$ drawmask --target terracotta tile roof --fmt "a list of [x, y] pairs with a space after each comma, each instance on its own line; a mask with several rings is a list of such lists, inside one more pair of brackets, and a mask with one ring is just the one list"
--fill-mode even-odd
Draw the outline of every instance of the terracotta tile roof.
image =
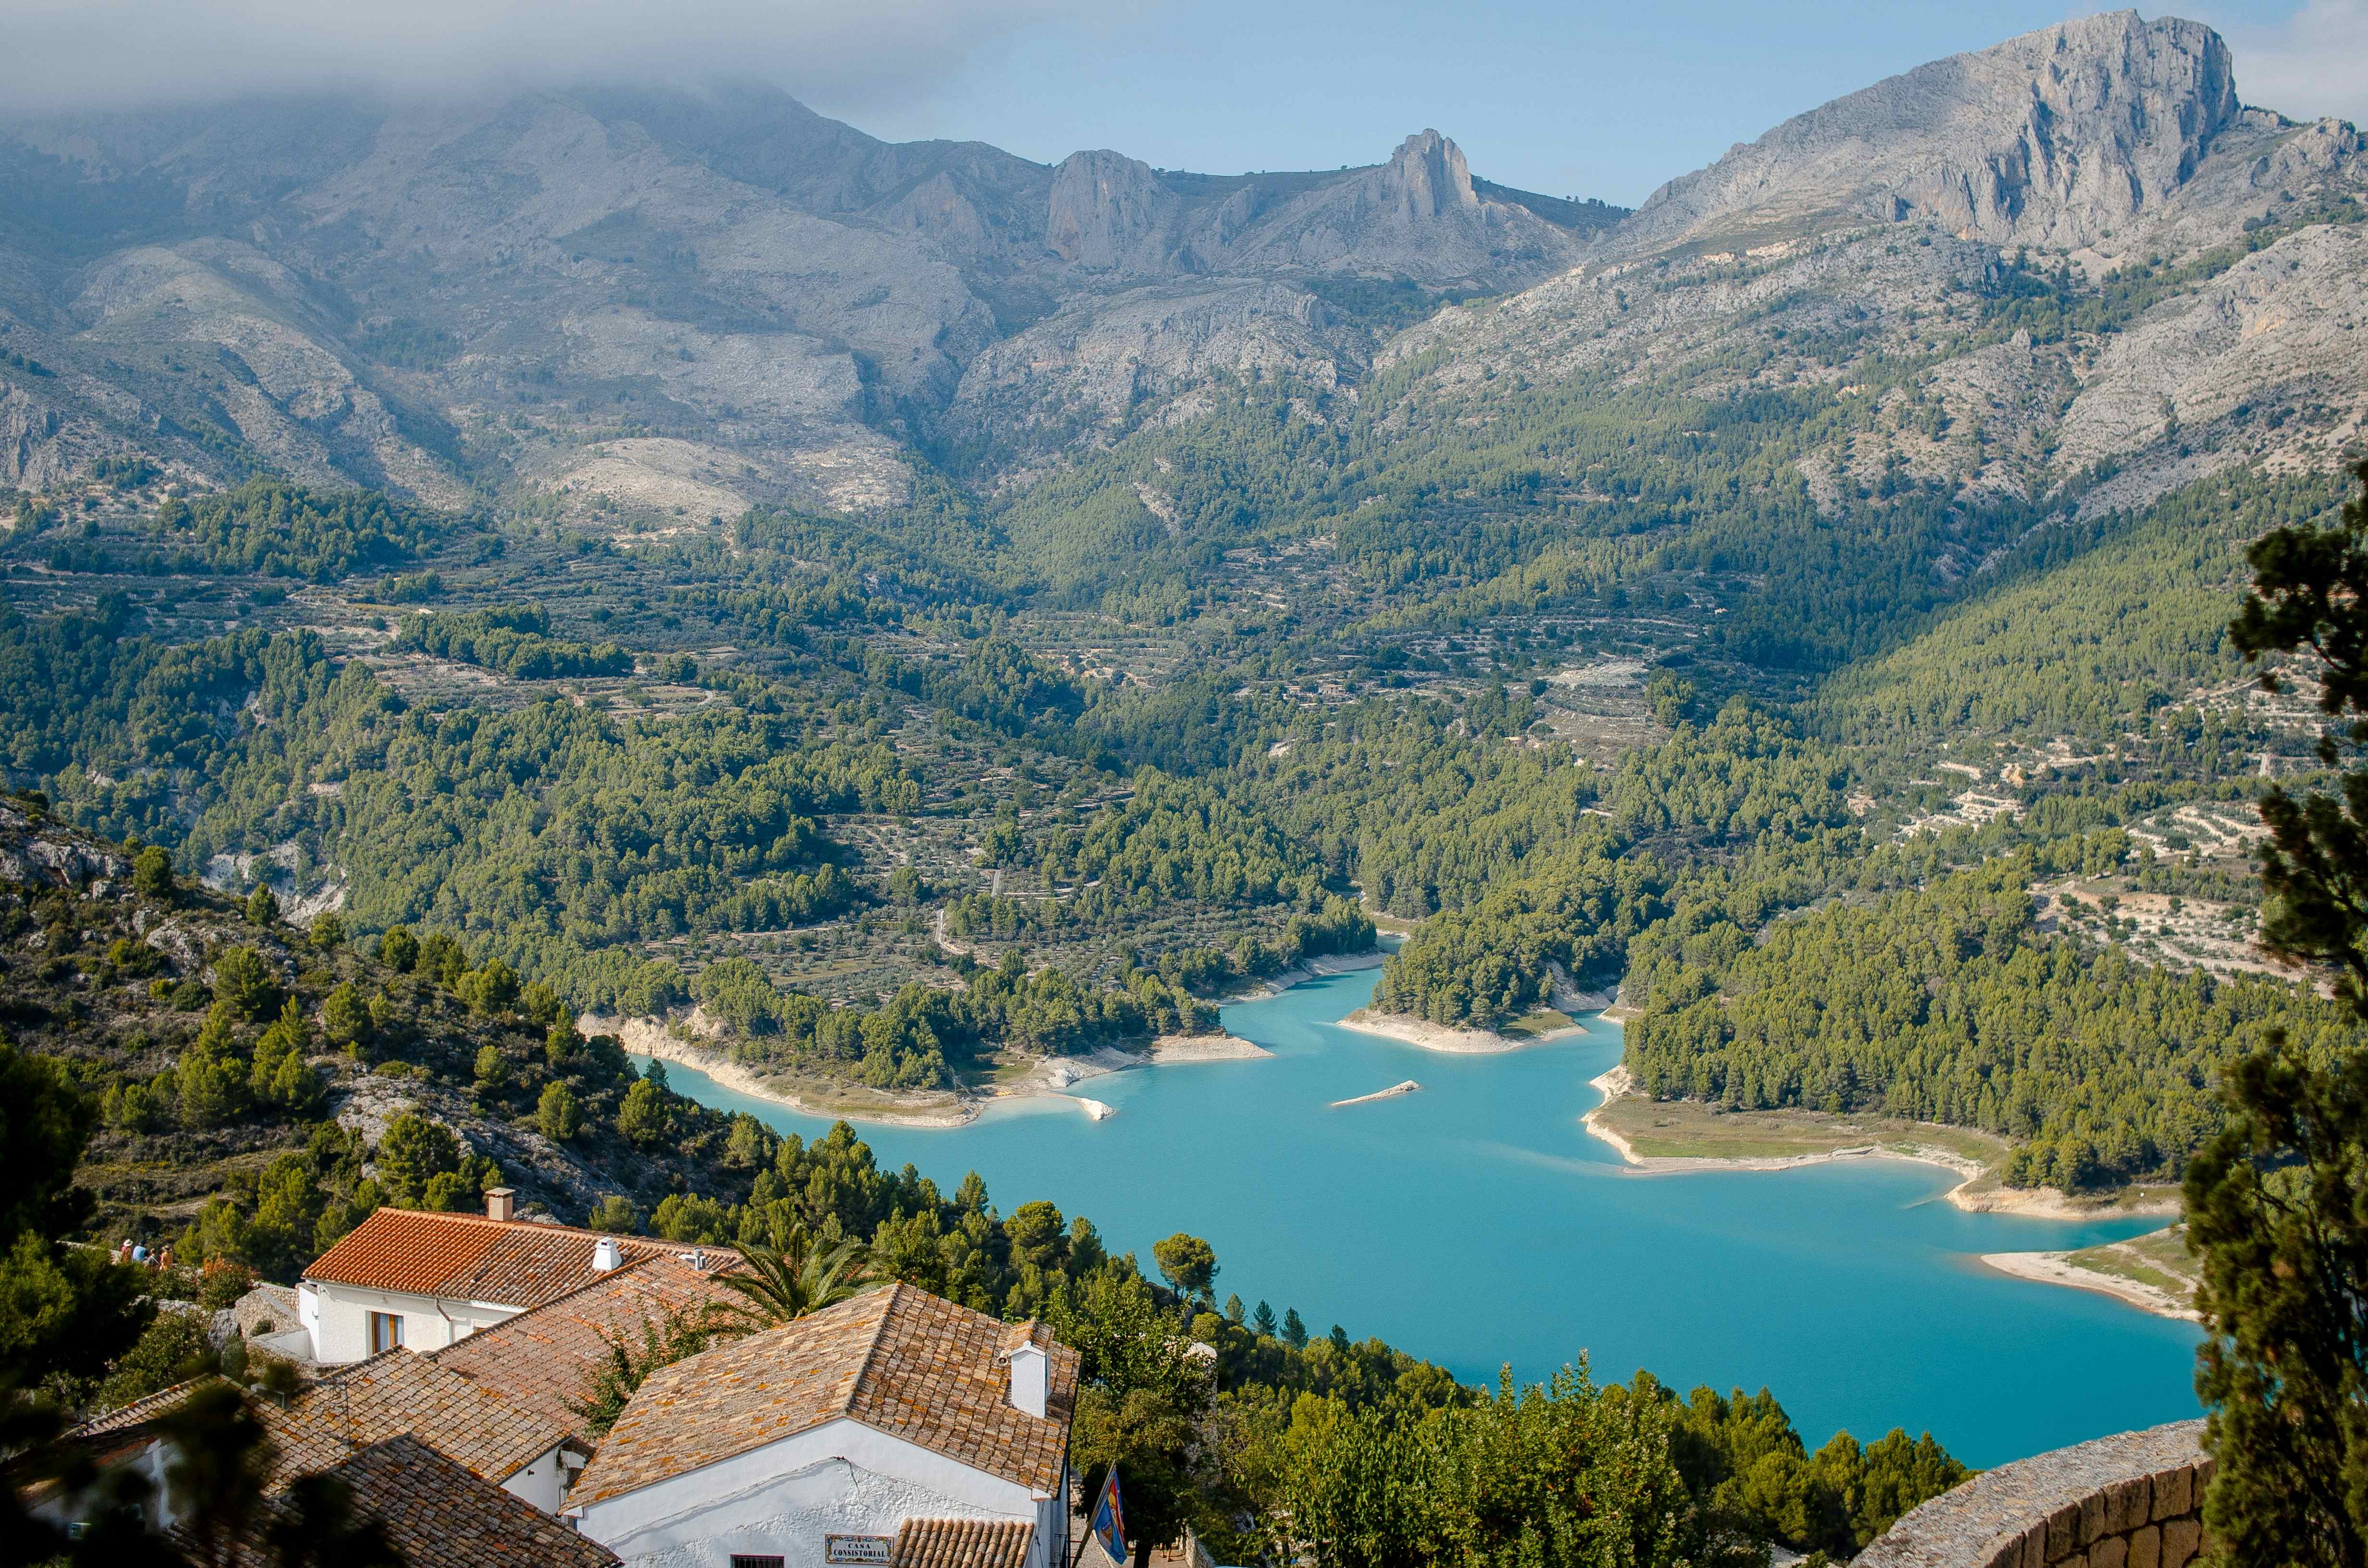
[[1059, 1485], [1078, 1372], [1078, 1356], [1038, 1326], [1027, 1335], [1050, 1351], [1048, 1416], [1033, 1417], [1010, 1405], [1005, 1344], [1014, 1326], [897, 1283], [786, 1325], [739, 1338], [657, 1371], [636, 1394], [573, 1491], [573, 1502], [585, 1505], [636, 1490], [841, 1418], [848, 1418], [1049, 1496]]
[[718, 1270], [699, 1271], [668, 1254], [621, 1267], [581, 1288], [431, 1354], [433, 1361], [558, 1428], [581, 1436], [582, 1420], [572, 1404], [584, 1397], [597, 1365], [607, 1352], [604, 1337], [638, 1339], [643, 1321], [658, 1322], [669, 1312], [690, 1312], [734, 1294], [715, 1284]]
[[285, 1409], [263, 1403], [257, 1409], [279, 1450], [271, 1484], [341, 1463], [356, 1450], [407, 1432], [484, 1480], [498, 1483], [566, 1438], [569, 1429], [498, 1397], [425, 1357], [399, 1348], [324, 1377], [299, 1394]]
[[[307, 1279], [529, 1309], [600, 1278], [591, 1265], [603, 1233], [525, 1221], [495, 1221], [483, 1215], [382, 1209], [378, 1210], [304, 1271]], [[616, 1235], [621, 1263], [702, 1251], [711, 1267], [723, 1267], [738, 1256], [729, 1248], [691, 1246], [642, 1237]]]
[[82, 1423], [66, 1435], [72, 1439], [84, 1439], [139, 1426], [171, 1412], [197, 1390], [217, 1380], [212, 1373], [176, 1384]]
[[333, 1470], [350, 1488], [356, 1511], [378, 1519], [406, 1562], [440, 1568], [615, 1568], [621, 1561], [607, 1549], [411, 1437], [399, 1435], [359, 1450]]
[[890, 1568], [1022, 1568], [1032, 1536], [1034, 1525], [1029, 1520], [972, 1519], [906, 1519], [896, 1534]]

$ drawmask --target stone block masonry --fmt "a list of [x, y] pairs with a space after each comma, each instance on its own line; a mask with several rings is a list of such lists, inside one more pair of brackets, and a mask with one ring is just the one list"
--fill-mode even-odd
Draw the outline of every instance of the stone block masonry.
[[2204, 1423], [2192, 1420], [2112, 1436], [2027, 1459], [1986, 1473], [1907, 1514], [1856, 1560], [1856, 1568], [2187, 1568], [2202, 1550], [2202, 1506], [2214, 1462], [2199, 1447]]

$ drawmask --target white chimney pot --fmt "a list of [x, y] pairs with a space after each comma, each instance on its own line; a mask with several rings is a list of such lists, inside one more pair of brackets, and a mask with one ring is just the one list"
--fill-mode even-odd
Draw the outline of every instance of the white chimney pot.
[[1030, 1343], [1015, 1347], [1009, 1354], [1010, 1381], [1009, 1402], [1015, 1408], [1032, 1416], [1042, 1418], [1046, 1415], [1049, 1384], [1049, 1358], [1042, 1348]]
[[618, 1244], [614, 1238], [603, 1236], [596, 1244], [592, 1263], [595, 1272], [606, 1272], [613, 1270], [620, 1265], [620, 1255]]

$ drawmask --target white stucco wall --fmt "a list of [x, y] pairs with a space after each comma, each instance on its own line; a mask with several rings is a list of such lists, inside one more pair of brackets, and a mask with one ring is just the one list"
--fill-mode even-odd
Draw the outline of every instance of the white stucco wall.
[[502, 1304], [444, 1300], [427, 1296], [368, 1290], [324, 1281], [312, 1281], [316, 1296], [313, 1333], [315, 1358], [323, 1364], [336, 1365], [363, 1360], [369, 1357], [369, 1314], [373, 1311], [400, 1314], [404, 1320], [404, 1347], [425, 1355], [518, 1314], [518, 1310]]
[[1069, 1540], [1066, 1512], [1067, 1475], [1064, 1468], [1063, 1482], [1058, 1494], [1039, 1501], [1035, 1535], [1031, 1540], [1024, 1568], [1067, 1568], [1066, 1551]]
[[1042, 1521], [1060, 1500], [1037, 1498], [1027, 1489], [848, 1420], [838, 1422], [581, 1509], [582, 1532], [607, 1546], [633, 1568], [726, 1568], [734, 1552], [782, 1555], [789, 1568], [824, 1568], [826, 1534], [893, 1536], [906, 1518], [1025, 1518], [1037, 1526], [1030, 1568], [1051, 1568]]
[[502, 1483], [504, 1489], [546, 1513], [557, 1514], [562, 1505], [566, 1481], [561, 1463], [562, 1447], [555, 1445]]

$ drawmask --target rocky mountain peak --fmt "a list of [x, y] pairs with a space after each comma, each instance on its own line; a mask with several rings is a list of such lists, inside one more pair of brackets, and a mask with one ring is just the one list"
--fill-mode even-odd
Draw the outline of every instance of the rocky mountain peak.
[[1664, 186], [1623, 229], [1614, 248], [1632, 254], [1693, 240], [1799, 230], [1854, 220], [1933, 219], [1962, 236], [2002, 244], [2086, 246], [2119, 223], [2157, 210], [2192, 178], [2215, 138], [2241, 116], [2227, 44], [2202, 23], [2122, 12], [2082, 17], [2023, 35], [1989, 49], [1934, 62], [1798, 116], [1705, 169]]
[[1150, 165], [1115, 152], [1098, 150], [1072, 153], [1055, 170], [1049, 199], [1045, 242], [1053, 252], [1070, 264], [1096, 270], [1151, 271], [1161, 267], [1182, 203], [1162, 186]]
[[1433, 219], [1452, 211], [1476, 212], [1480, 206], [1462, 149], [1434, 129], [1428, 129], [1402, 142], [1382, 172], [1383, 187], [1405, 219]]

